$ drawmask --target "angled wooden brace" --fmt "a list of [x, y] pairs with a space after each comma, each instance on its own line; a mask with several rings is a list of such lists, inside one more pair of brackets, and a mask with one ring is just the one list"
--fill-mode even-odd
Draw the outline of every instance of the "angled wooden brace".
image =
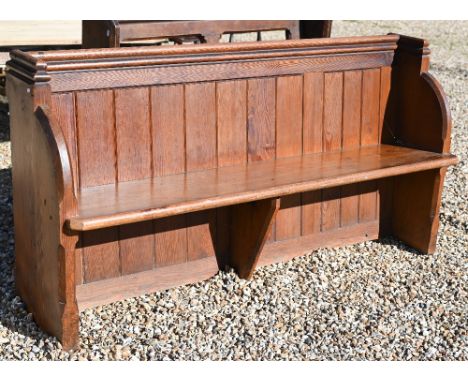
[[240, 277], [246, 279], [251, 279], [260, 254], [280, 205], [280, 198], [274, 198], [237, 205], [231, 207], [231, 223], [230, 230], [231, 236], [230, 251], [228, 261], [228, 265], [234, 268]]

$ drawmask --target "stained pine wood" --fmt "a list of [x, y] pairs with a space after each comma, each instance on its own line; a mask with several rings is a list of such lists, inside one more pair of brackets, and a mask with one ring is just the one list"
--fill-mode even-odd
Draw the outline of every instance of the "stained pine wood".
[[214, 276], [218, 271], [218, 266], [215, 258], [209, 257], [199, 260], [158, 268], [152, 270], [124, 276], [117, 278], [97, 281], [92, 283], [77, 286], [76, 294], [78, 301], [78, 307], [80, 311], [102, 305], [128, 298], [135, 297], [161, 290], [168, 289], [181, 285], [194, 283]]
[[184, 90], [183, 86], [176, 85], [174, 86], [159, 86], [151, 88], [152, 142], [153, 166], [153, 175], [158, 176], [181, 173], [185, 172], [185, 146], [184, 109], [185, 105], [184, 96]]
[[[445, 168], [457, 162], [449, 153], [450, 114], [442, 88], [428, 72], [428, 50], [426, 41], [394, 35], [374, 37], [190, 46], [33, 53], [13, 52], [7, 73], [11, 97], [14, 205], [16, 248], [18, 290], [40, 325], [61, 339], [66, 349], [76, 345], [78, 338], [78, 307], [103, 303], [212, 276], [214, 268], [225, 265], [234, 258], [239, 274], [249, 277], [257, 264], [286, 260], [320, 246], [359, 242], [389, 233], [424, 252], [434, 252], [437, 235], [439, 207]], [[280, 218], [274, 224], [280, 198]]]
[[[394, 206], [392, 218], [393, 225], [392, 226], [394, 234], [399, 238], [420, 251], [427, 254], [431, 254], [435, 252], [439, 219], [438, 211], [440, 206], [440, 201], [439, 197], [441, 192], [443, 178], [445, 174], [445, 169], [435, 169], [430, 171], [422, 172], [408, 176], [398, 177], [395, 181], [394, 196], [392, 201]], [[421, 221], [426, 222], [426, 224], [420, 224]]]
[[247, 163], [247, 81], [229, 81], [223, 82], [217, 84], [216, 92], [217, 138], [217, 159], [219, 167]]
[[104, 184], [113, 183], [117, 180], [116, 163], [115, 131], [114, 100], [113, 91], [104, 91], [98, 90], [89, 92], [76, 92], [77, 143], [79, 162], [79, 171], [80, 187], [83, 188]]
[[[448, 153], [450, 145], [451, 117], [445, 94], [441, 86], [433, 76], [427, 73], [429, 66], [429, 52], [426, 41], [405, 36], [401, 36], [395, 58], [395, 66], [392, 70], [392, 81], [387, 110], [384, 123], [390, 124], [390, 129], [395, 136], [394, 140], [408, 146], [422, 148], [441, 153]], [[443, 183], [446, 170], [442, 168], [438, 170], [424, 172], [410, 176], [400, 177], [395, 180], [392, 197], [393, 205], [391, 216], [392, 233], [397, 237], [425, 253], [433, 253], [436, 248], [437, 234], [439, 223], [439, 208]], [[415, 123], [422, 123], [425, 127], [423, 133], [416, 127]], [[418, 117], [417, 110], [425, 110]], [[398, 97], [396, 91], [402, 96]]]
[[15, 168], [12, 172], [15, 226], [15, 280], [17, 292], [27, 305], [28, 310], [43, 330], [61, 339], [63, 346], [69, 349], [77, 345], [79, 320], [75, 294], [75, 261], [73, 251], [79, 236], [62, 231], [64, 220], [76, 211], [76, 201], [73, 194], [72, 170], [66, 148], [65, 136], [57, 126], [51, 109], [37, 107], [42, 103], [50, 101], [50, 93], [46, 86], [40, 86], [35, 89], [34, 99], [30, 94], [31, 86], [14, 77], [7, 80], [7, 90], [12, 114], [10, 119], [12, 148], [12, 158]]
[[120, 257], [119, 261], [120, 265], [120, 271], [122, 275], [134, 273], [152, 269], [154, 261], [154, 237], [153, 222], [148, 222], [144, 222], [121, 226], [119, 228], [119, 249]]
[[275, 150], [276, 142], [275, 132], [276, 116], [275, 112], [276, 98], [276, 81], [272, 78], [266, 79], [257, 79], [248, 81], [248, 140], [248, 162], [265, 160], [274, 158], [276, 154]]
[[[243, 164], [247, 162], [247, 81], [227, 81], [216, 84], [216, 95], [217, 135], [217, 159], [219, 167]], [[228, 207], [217, 209], [216, 214], [216, 253], [221, 266], [226, 265], [229, 254], [230, 236], [230, 210]]]
[[[393, 208], [392, 203], [392, 196], [394, 184], [394, 179], [383, 179], [378, 182], [378, 207], [377, 212], [379, 215], [380, 222], [379, 233], [381, 237], [391, 234], [391, 212]], [[379, 143], [382, 143], [388, 140], [391, 135], [388, 118], [386, 117], [390, 111], [388, 107], [391, 87], [391, 81], [392, 71], [391, 67], [381, 68], [380, 89], [379, 134]], [[390, 138], [391, 141], [394, 138]]]
[[[63, 93], [59, 94], [54, 94], [51, 98], [51, 108], [56, 117], [57, 124], [61, 127], [66, 143], [72, 169], [73, 178], [77, 180], [79, 179], [78, 172], [78, 155], [77, 142], [76, 121], [75, 106], [74, 108], [75, 101], [73, 93]], [[75, 186], [74, 190], [75, 194], [78, 192], [79, 182], [75, 182]]]
[[185, 86], [185, 104], [186, 136], [186, 164], [188, 172], [206, 169], [215, 168], [217, 164], [216, 143], [216, 139], [215, 86], [214, 82], [205, 84], [190, 84]]
[[[330, 56], [325, 59], [317, 55], [318, 49], [313, 55], [299, 56], [292, 59], [270, 54], [264, 60], [260, 60], [257, 54], [250, 54], [252, 61], [248, 61], [248, 54], [229, 57], [234, 54], [218, 57], [214, 57], [206, 62], [199, 60], [194, 60], [194, 64], [199, 64], [197, 71], [187, 71], [184, 65], [177, 65], [177, 58], [173, 65], [158, 65], [161, 60], [164, 64], [168, 64], [173, 58], [157, 60], [154, 64], [150, 61], [141, 67], [134, 67], [135, 71], [131, 74], [114, 67], [98, 73], [99, 68], [81, 68], [91, 70], [87, 76], [82, 76], [72, 71], [67, 71], [69, 65], [65, 64], [61, 67], [53, 68], [58, 70], [50, 84], [54, 92], [62, 92], [100, 88], [181, 84], [189, 82], [200, 82], [217, 81], [229, 79], [243, 79], [278, 76], [295, 75], [310, 71], [339, 71], [356, 70], [386, 66], [391, 64], [391, 52], [382, 51], [355, 53]], [[123, 61], [121, 67], [131, 67], [132, 63]], [[69, 64], [74, 70], [78, 70], [79, 64]], [[231, 61], [218, 65], [217, 61], [228, 61], [231, 57]], [[324, 49], [321, 54], [331, 54]], [[187, 59], [183, 59], [181, 64], [187, 64]], [[103, 64], [103, 69], [107, 68]]]
[[[77, 92], [76, 97], [76, 122], [80, 188], [84, 188], [103, 184], [113, 183], [117, 180], [115, 134], [114, 95], [113, 91], [94, 91], [90, 92]], [[84, 233], [82, 238], [83, 278], [85, 282], [89, 282], [100, 279], [119, 276], [121, 269], [119, 255], [119, 228], [108, 228], [97, 232]]]
[[148, 88], [136, 88], [134, 89], [120, 89], [115, 91], [115, 116], [116, 138], [117, 166], [117, 182], [124, 182], [126, 181], [151, 177], [151, 132], [150, 109], [148, 100], [149, 96]]
[[[380, 69], [371, 69], [363, 71], [362, 78], [362, 98], [361, 121], [361, 146], [378, 144], [379, 140], [380, 86]], [[377, 215], [378, 203], [377, 182], [371, 181], [359, 185], [360, 194], [359, 207], [359, 221], [361, 222], [374, 220]]]
[[[429, 50], [426, 41], [405, 36], [401, 36], [395, 56], [395, 65], [392, 71], [392, 87], [389, 97], [389, 104], [391, 111], [386, 118], [395, 137], [406, 145], [436, 152], [447, 152], [450, 146], [451, 116], [445, 94], [440, 84], [428, 71], [429, 65]], [[430, 126], [426, 134], [420, 134], [418, 123]], [[428, 108], [424, 114], [417, 113], [424, 106]]]
[[[207, 84], [194, 84], [186, 85], [185, 90], [186, 156], [186, 167], [188, 172], [216, 168], [217, 166], [217, 151], [216, 112], [215, 83], [209, 83]], [[188, 259], [193, 260], [215, 255], [216, 221], [216, 210], [200, 212], [187, 215], [187, 243]]]
[[[50, 63], [47, 74], [53, 71], [109, 68], [122, 67], [124, 63], [130, 67], [137, 67], [153, 65], [160, 63], [172, 64], [188, 62], [204, 62], [240, 60], [242, 55], [246, 59], [255, 58], [264, 59], [270, 57], [278, 58], [282, 57], [287, 58], [328, 54], [358, 54], [374, 52], [389, 52], [393, 55], [398, 47], [397, 53], [411, 52], [413, 48], [405, 46], [406, 43], [402, 43], [402, 35], [389, 35], [333, 38], [333, 40], [323, 39], [292, 40], [286, 41], [247, 42], [211, 45], [194, 45], [155, 47], [141, 47], [129, 49], [101, 49], [79, 50], [27, 52], [17, 51], [12, 52], [12, 57], [29, 63], [40, 62], [46, 62]], [[422, 52], [422, 47], [417, 47], [420, 51], [416, 60], [420, 59], [422, 54], [427, 54], [427, 51]], [[14, 70], [20, 70], [14, 65], [18, 62], [11, 62], [8, 66]], [[27, 71], [32, 68], [22, 68]], [[421, 70], [427, 72], [427, 67]], [[40, 81], [46, 79], [41, 77]]]
[[217, 215], [215, 210], [207, 210], [209, 211], [197, 212], [187, 215], [187, 258], [190, 260], [195, 260], [207, 257], [215, 257], [216, 235], [216, 219]]
[[120, 275], [121, 271], [121, 267], [119, 255], [119, 228], [111, 227], [113, 228], [104, 228], [97, 231], [84, 232], [82, 237], [83, 267], [83, 278], [86, 283], [102, 279], [116, 277]]
[[432, 169], [446, 166], [456, 163], [456, 158], [451, 155], [445, 155], [395, 146], [377, 145], [355, 149], [313, 154], [273, 160], [253, 162], [248, 165], [233, 166], [145, 180], [121, 183], [117, 189], [115, 185], [106, 185], [84, 189], [78, 197], [79, 214], [69, 220], [70, 227], [75, 230], [92, 230], [107, 226], [112, 226], [208, 209], [313, 190], [334, 188], [342, 185]]
[[274, 242], [265, 244], [264, 248], [257, 264], [257, 268], [277, 263], [288, 261], [294, 258], [308, 254], [312, 251], [321, 248], [330, 247], [343, 246], [365, 241], [378, 239], [379, 235], [379, 221], [375, 221], [348, 226], [295, 238], [291, 240]]
[[[272, 78], [266, 79], [257, 79], [248, 81], [247, 117], [248, 118], [247, 133], [247, 143], [248, 149], [247, 154], [248, 162], [261, 161], [274, 158], [276, 154], [276, 115], [275, 111], [276, 105], [276, 81]], [[273, 241], [275, 238], [276, 225], [274, 221], [272, 227], [267, 237], [267, 241]]]
[[[343, 112], [342, 145], [343, 149], [348, 149], [360, 147], [361, 122], [362, 71], [351, 71], [344, 73], [343, 86]], [[359, 200], [358, 185], [353, 184], [341, 187], [341, 226], [349, 226], [357, 223], [359, 215]]]
[[[60, 126], [64, 136], [69, 156], [73, 179], [75, 179], [73, 192], [77, 195], [79, 186], [77, 142], [75, 112], [74, 105], [75, 101], [73, 93], [54, 94], [51, 98], [51, 108], [56, 117], [57, 124]], [[82, 246], [79, 242], [75, 251], [75, 276], [77, 285], [83, 283], [83, 261]]]
[[[90, 89], [181, 83], [294, 74], [301, 74], [307, 72], [348, 70], [380, 67], [391, 65], [397, 36], [373, 36], [369, 37], [334, 39], [332, 43], [327, 39], [293, 40], [278, 42], [262, 42], [260, 50], [257, 43], [242, 43], [169, 47], [170, 48], [156, 47], [136, 48], [128, 50], [110, 49], [89, 51], [85, 54], [81, 51], [26, 53], [16, 51], [12, 52], [13, 62], [8, 66], [10, 70], [34, 81], [49, 81], [53, 72], [53, 80], [49, 82], [53, 92]], [[29, 68], [47, 63], [47, 75], [41, 76]], [[176, 64], [200, 64], [196, 71], [186, 69], [185, 65]], [[16, 64], [15, 60], [29, 64], [26, 66]], [[86, 75], [80, 75], [79, 70], [87, 70]], [[133, 68], [132, 72], [121, 68]]]
[[389, 99], [391, 87], [391, 79], [392, 71], [391, 67], [383, 67], [380, 71], [380, 99], [379, 104], [380, 108], [379, 113], [379, 135], [378, 142], [381, 143], [383, 142], [383, 135], [389, 132], [383, 130], [388, 130], [389, 126], [383, 126], [387, 123], [385, 119], [385, 115], [387, 112], [388, 99]]
[[[324, 84], [324, 74], [320, 72], [316, 73], [308, 73], [304, 75], [303, 93], [303, 154], [309, 154], [322, 152], [323, 136], [323, 106]], [[322, 219], [321, 215], [322, 211], [321, 205], [322, 195], [322, 190], [314, 191], [302, 194], [302, 235], [305, 236], [316, 232], [320, 232]]]
[[[160, 176], [184, 173], [185, 169], [185, 108], [184, 89], [183, 85], [158, 86], [151, 88], [152, 141], [153, 169], [153, 176]], [[187, 229], [185, 216], [175, 216], [160, 220], [154, 224], [155, 234], [155, 266], [160, 267], [187, 262]]]
[[197, 43], [218, 43], [223, 34], [269, 31], [274, 30], [285, 30], [287, 39], [330, 37], [332, 21], [323, 20], [208, 20], [163, 21], [93, 20], [85, 20], [82, 27], [83, 43], [83, 48], [103, 48], [118, 47], [125, 43], [141, 43], [166, 38], [177, 43], [193, 40]]
[[[289, 76], [277, 79], [276, 102], [276, 158], [282, 158], [302, 155], [302, 132], [303, 86], [303, 80], [302, 76]], [[282, 240], [300, 236], [301, 234], [301, 194], [297, 194], [281, 198], [281, 206], [276, 217], [276, 240]]]
[[[149, 98], [149, 89], [120, 89], [115, 91], [115, 126], [117, 161], [117, 183], [137, 179], [148, 178], [152, 177], [151, 158], [152, 154], [150, 109]], [[119, 226], [119, 251], [121, 274], [128, 274], [153, 269], [154, 251], [153, 222], [144, 222], [127, 226]]]
[[183, 216], [171, 216], [161, 219], [154, 223], [155, 235], [155, 258], [154, 262], [156, 267], [163, 267], [165, 266], [179, 264], [187, 262], [187, 229], [186, 216], [182, 215]]
[[248, 279], [251, 278], [262, 249], [267, 237], [268, 232], [271, 228], [273, 220], [279, 209], [280, 205], [280, 200], [275, 198], [241, 204], [231, 207], [231, 228], [230, 255], [228, 261], [229, 265], [235, 269], [240, 277]]
[[[342, 95], [343, 93], [343, 73], [339, 72], [335, 73], [325, 73], [324, 80], [324, 99], [322, 147], [324, 152], [340, 150], [342, 141], [343, 101]], [[322, 191], [322, 212], [321, 229], [324, 231], [336, 228], [340, 226], [340, 188], [330, 188]]]

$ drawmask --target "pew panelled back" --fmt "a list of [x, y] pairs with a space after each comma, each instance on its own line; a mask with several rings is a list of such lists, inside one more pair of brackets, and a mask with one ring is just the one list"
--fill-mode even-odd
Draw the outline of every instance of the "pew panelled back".
[[[35, 289], [37, 296], [26, 300], [39, 317], [45, 317], [32, 299], [44, 300], [43, 293], [56, 288], [60, 305], [77, 314], [77, 301], [80, 309], [166, 287], [209, 278], [226, 264], [231, 247], [230, 225], [235, 217], [229, 206], [82, 232], [70, 231], [64, 222], [79, 211], [80, 199], [87, 190], [106, 185], [304, 155], [377, 145], [381, 143], [400, 144], [436, 152], [447, 152], [450, 133], [450, 119], [440, 87], [426, 72], [427, 48], [422, 41], [390, 36], [231, 44], [26, 53], [15, 51], [8, 66], [8, 92], [12, 102], [12, 133], [17, 279], [21, 296], [34, 296], [26, 262], [39, 251], [45, 260], [36, 278], [53, 278], [54, 286]], [[410, 184], [417, 178], [410, 174], [395, 186], [393, 178], [361, 182], [281, 197], [277, 214], [258, 260], [260, 265], [286, 260], [319, 247], [349, 244], [379, 238], [379, 232], [395, 233], [415, 244], [428, 238], [411, 238], [415, 229], [401, 223], [407, 209], [418, 215], [401, 197], [409, 192], [409, 201], [418, 197]], [[45, 143], [40, 147], [51, 157], [47, 176], [42, 180], [33, 170], [37, 164], [35, 135], [39, 125], [48, 133], [51, 149]], [[52, 333], [76, 343], [75, 326], [58, 310], [53, 319], [41, 325]], [[431, 190], [422, 202], [437, 209], [443, 180], [443, 169], [420, 173]], [[56, 178], [59, 184], [51, 201], [37, 193], [36, 187]], [[50, 221], [43, 222], [35, 215], [46, 208], [54, 208]], [[55, 236], [50, 245], [61, 248], [57, 253], [39, 238], [51, 231]], [[427, 230], [437, 233], [437, 221], [430, 220]], [[428, 105], [434, 108], [430, 122], [424, 115]], [[55, 328], [57, 321], [71, 325], [71, 329]], [[55, 272], [46, 275], [55, 261], [59, 265]], [[399, 208], [393, 209], [395, 189]], [[408, 84], [415, 84], [419, 97], [413, 97], [414, 88]], [[432, 145], [431, 136], [440, 140]]]
[[224, 34], [230, 34], [230, 42], [233, 34], [255, 32], [259, 41], [262, 37], [261, 32], [274, 31], [284, 31], [284, 38], [289, 39], [330, 37], [332, 21], [326, 20], [203, 20], [166, 21], [156, 20], [151, 21], [107, 20], [85, 20], [82, 24], [82, 40], [83, 48], [106, 48], [119, 47], [127, 43], [146, 43], [151, 40], [162, 39], [168, 39], [178, 44], [190, 42], [195, 43], [219, 43]]

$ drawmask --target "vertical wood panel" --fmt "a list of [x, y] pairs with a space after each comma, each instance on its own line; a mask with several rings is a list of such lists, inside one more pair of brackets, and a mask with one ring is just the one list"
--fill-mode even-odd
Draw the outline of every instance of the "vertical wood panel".
[[343, 149], [350, 149], [360, 147], [361, 114], [361, 95], [362, 71], [350, 71], [344, 73], [343, 106]]
[[[64, 93], [62, 94], [53, 94], [51, 107], [58, 123], [63, 133], [66, 143], [70, 159], [71, 168], [74, 181], [74, 191], [76, 196], [79, 188], [78, 165], [75, 112], [74, 99], [74, 95], [71, 93]], [[82, 257], [82, 252], [81, 243], [79, 243], [75, 249], [75, 277], [77, 285], [82, 284], [83, 280]], [[80, 233], [80, 237], [79, 241], [81, 241], [82, 236]]]
[[80, 187], [88, 187], [114, 183], [116, 179], [115, 137], [114, 120], [114, 100], [112, 91], [90, 91], [76, 93], [78, 147], [79, 167]]
[[[76, 119], [78, 148], [80, 188], [98, 185], [115, 183], [116, 177], [114, 99], [112, 91], [91, 91], [76, 93]], [[82, 233], [84, 282], [89, 282], [120, 275], [120, 262], [118, 236], [118, 227], [109, 229]]]
[[84, 282], [87, 283], [103, 279], [120, 276], [120, 264], [119, 251], [118, 232], [117, 228], [108, 228], [99, 230], [86, 232], [83, 233], [83, 264]]
[[[380, 95], [380, 69], [371, 69], [363, 71], [362, 86], [362, 112], [361, 143], [362, 146], [374, 145], [378, 144], [379, 137]], [[363, 183], [359, 185], [360, 194], [359, 209], [359, 221], [364, 222], [373, 220], [377, 218], [377, 181], [372, 181]]]
[[187, 84], [185, 88], [186, 148], [186, 164], [188, 172], [193, 171], [214, 168], [217, 166], [217, 148], [215, 89], [215, 83]]
[[281, 158], [302, 155], [302, 121], [303, 81], [302, 76], [288, 76], [286, 77], [278, 77], [277, 82], [276, 109], [276, 157]]
[[[184, 114], [184, 85], [175, 86], [160, 86], [151, 88], [151, 98], [153, 169], [154, 175], [159, 176], [182, 173], [185, 171], [185, 137]], [[181, 215], [154, 221], [155, 229], [155, 266], [157, 267], [187, 262], [187, 240], [186, 215]]]
[[218, 83], [216, 93], [217, 111], [218, 163], [219, 167], [246, 163], [247, 159], [247, 129], [246, 125], [247, 119], [246, 91], [247, 85], [246, 81], [227, 81]]
[[362, 110], [361, 145], [364, 146], [378, 144], [379, 132], [379, 122], [380, 100], [380, 70], [378, 69], [363, 70], [362, 87]]
[[168, 86], [159, 86], [151, 88], [152, 114], [153, 166], [154, 176], [159, 176], [183, 173], [185, 170], [185, 139], [184, 116], [184, 89], [183, 85]]
[[[323, 152], [338, 150], [341, 149], [342, 133], [342, 127], [343, 73], [338, 72], [336, 73], [325, 73], [324, 82], [324, 107], [323, 144]], [[340, 223], [340, 188], [326, 189], [322, 191], [322, 230], [325, 231], [339, 227]]]
[[381, 179], [378, 183], [379, 191], [378, 200], [377, 212], [379, 219], [379, 235], [382, 237], [390, 234], [391, 230], [392, 222], [393, 199], [394, 177]]
[[272, 78], [266, 79], [254, 79], [248, 81], [248, 162], [260, 160], [274, 159], [275, 155], [275, 96], [275, 91], [276, 81]]
[[322, 152], [323, 132], [323, 115], [324, 73], [319, 72], [315, 73], [308, 73], [304, 75], [304, 104], [303, 127], [303, 154], [316, 153]]
[[53, 113], [56, 117], [57, 122], [63, 132], [67, 147], [71, 163], [73, 177], [75, 184], [75, 194], [77, 193], [79, 185], [78, 168], [78, 156], [77, 152], [76, 129], [74, 97], [72, 93], [64, 93], [62, 94], [53, 94], [52, 99], [52, 105]]
[[[305, 154], [322, 152], [323, 116], [323, 97], [324, 91], [323, 87], [324, 73], [308, 73], [304, 75], [304, 100], [303, 123], [303, 153]], [[321, 191], [313, 191], [302, 194], [302, 235], [307, 235], [320, 232], [321, 228]]]
[[216, 242], [216, 210], [207, 210], [207, 211], [192, 213], [187, 215], [187, 256], [188, 260], [195, 260], [213, 256], [216, 254], [215, 248]]
[[136, 88], [132, 89], [115, 90], [116, 128], [117, 156], [118, 180], [120, 182], [147, 178], [151, 177], [151, 138], [149, 96], [149, 90], [146, 88]]
[[[118, 181], [122, 182], [151, 177], [151, 135], [149, 93], [148, 88], [129, 89], [115, 90], [116, 130], [117, 154], [117, 171]], [[123, 275], [153, 269], [153, 257], [154, 241], [152, 233], [153, 222], [143, 222], [137, 224], [127, 225], [119, 227], [121, 270]]]
[[[393, 182], [393, 177], [379, 180], [378, 185], [379, 191], [377, 199], [377, 214], [379, 214], [380, 226], [380, 237], [391, 233], [392, 198]], [[381, 137], [385, 134], [384, 129], [384, 125], [385, 115], [387, 111], [387, 105], [389, 97], [391, 82], [391, 67], [381, 67], [380, 94], [380, 107], [379, 130], [379, 143], [383, 143]]]
[[120, 250], [121, 272], [124, 275], [152, 269], [154, 261], [154, 245], [153, 224], [152, 220], [147, 222], [144, 222], [120, 226], [119, 229], [119, 242]]
[[[361, 71], [344, 72], [343, 107], [343, 134], [342, 143], [343, 149], [352, 149], [360, 146], [361, 110], [361, 95], [362, 73]], [[345, 226], [352, 225], [358, 222], [359, 212], [359, 204], [358, 185], [353, 184], [341, 187], [341, 226]]]
[[[275, 118], [276, 96], [276, 81], [273, 77], [263, 79], [253, 79], [248, 81], [248, 105], [247, 110], [248, 124], [247, 128], [248, 134], [247, 140], [248, 150], [248, 162], [252, 161], [273, 159], [276, 154], [275, 145], [276, 147], [276, 122]], [[276, 222], [274, 222], [268, 235], [267, 242], [274, 241], [276, 229]]]
[[161, 267], [187, 262], [187, 240], [186, 215], [181, 215], [155, 220], [155, 267]]
[[[202, 83], [200, 84], [190, 84], [185, 86], [185, 110], [186, 132], [186, 165], [187, 171], [193, 171], [217, 167], [217, 147], [216, 114], [215, 83]], [[193, 260], [215, 255], [215, 248], [214, 244], [216, 236], [216, 210], [209, 210], [187, 215], [187, 255], [189, 260]]]
[[387, 105], [390, 92], [391, 82], [391, 67], [381, 67], [380, 92], [380, 107], [379, 130], [379, 135], [378, 142], [382, 144], [382, 137], [384, 126], [384, 120], [387, 109]]
[[[218, 82], [216, 90], [217, 114], [217, 135], [218, 167], [247, 163], [247, 82], [244, 80], [241, 81], [232, 81]], [[227, 256], [229, 255], [229, 249], [230, 229], [229, 230], [230, 208], [217, 208], [216, 213], [217, 226], [216, 229], [216, 250], [221, 263], [226, 263]]]
[[[279, 77], [277, 81], [276, 104], [276, 157], [281, 158], [302, 155], [302, 114], [303, 92], [303, 80], [302, 76], [288, 76], [286, 77]], [[276, 218], [276, 240], [283, 240], [297, 237], [301, 235], [301, 194], [296, 194], [281, 198], [281, 206]]]
[[79, 285], [83, 283], [84, 276], [83, 267], [83, 252], [82, 247], [83, 233], [82, 235], [80, 232], [78, 241], [76, 246], [74, 256], [75, 254], [75, 279], [76, 285]]

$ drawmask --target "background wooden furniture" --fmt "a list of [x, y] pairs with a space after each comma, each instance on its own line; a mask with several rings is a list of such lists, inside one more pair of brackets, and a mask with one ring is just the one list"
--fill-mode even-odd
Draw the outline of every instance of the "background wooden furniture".
[[289, 259], [318, 247], [351, 244], [391, 234], [423, 252], [432, 253], [435, 248], [441, 192], [446, 167], [457, 162], [449, 153], [451, 121], [443, 89], [428, 72], [429, 54], [426, 41], [391, 34], [387, 36], [223, 44], [24, 53], [16, 50], [8, 64], [7, 92], [10, 101], [17, 289], [40, 326], [60, 339], [66, 349], [78, 344], [79, 310], [101, 304], [211, 277], [226, 264], [235, 268], [241, 277], [250, 277], [256, 266]]
[[50, 49], [56, 47], [63, 47], [79, 48], [81, 44], [82, 25], [80, 20], [73, 21], [55, 20], [40, 20], [14, 21], [2, 20], [0, 23], [0, 76], [4, 68], [6, 62], [9, 58], [9, 52], [14, 49], [30, 50], [34, 50]]
[[228, 21], [218, 20], [207, 21], [199, 20], [170, 21], [152, 20], [145, 21], [115, 20], [102, 20], [92, 21], [84, 20], [82, 30], [83, 48], [94, 48], [119, 47], [126, 43], [146, 42], [159, 39], [167, 39], [179, 44], [185, 42], [206, 43], [219, 43], [223, 35], [250, 32], [257, 32], [257, 39], [261, 41], [261, 32], [276, 30], [280, 31], [284, 30], [287, 39], [330, 37], [332, 21], [326, 20], [232, 20]]

